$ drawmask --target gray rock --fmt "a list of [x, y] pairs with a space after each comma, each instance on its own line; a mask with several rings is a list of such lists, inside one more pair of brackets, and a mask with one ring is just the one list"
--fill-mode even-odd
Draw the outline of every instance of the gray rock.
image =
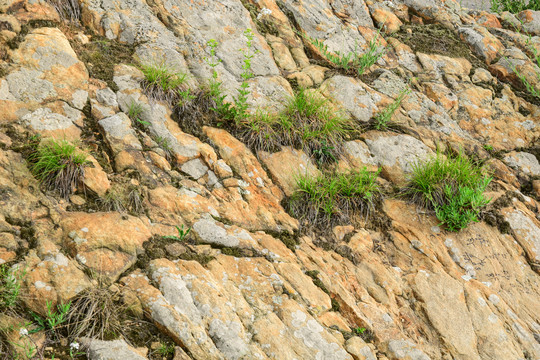
[[166, 300], [174, 307], [175, 311], [190, 319], [194, 324], [201, 325], [202, 323], [202, 318], [200, 313], [194, 303], [191, 293], [188, 289], [185, 281], [179, 275], [171, 273], [167, 267], [157, 267], [155, 263], [151, 263], [150, 266], [152, 273], [152, 278], [159, 283], [159, 288]]
[[62, 130], [70, 127], [74, 124], [71, 119], [65, 116], [60, 114], [54, 113], [48, 108], [40, 108], [35, 111], [25, 115], [20, 119], [24, 122], [29, 125], [34, 129], [38, 131], [51, 130]]
[[96, 91], [96, 99], [102, 104], [112, 107], [118, 107], [118, 104], [116, 94], [109, 88], [104, 88], [106, 89], [101, 89]]
[[367, 10], [365, 3], [361, 0], [356, 1], [346, 0], [342, 0], [333, 2], [337, 7], [343, 9], [349, 6], [345, 12], [350, 15], [353, 20], [352, 24], [348, 24], [329, 10], [328, 2], [324, 1], [309, 0], [304, 2], [290, 1], [284, 1], [283, 6], [292, 13], [295, 19], [303, 30], [311, 37], [323, 41], [330, 51], [340, 51], [346, 53], [361, 49], [368, 43], [363, 37], [358, 29], [358, 26], [374, 27], [369, 15], [366, 16]]
[[14, 96], [10, 93], [9, 86], [8, 82], [4, 79], [0, 79], [0, 100], [16, 101], [14, 100], [16, 100]]
[[81, 110], [83, 109], [87, 102], [88, 98], [88, 92], [84, 90], [75, 90], [72, 96], [71, 105], [75, 108]]
[[407, 87], [407, 85], [404, 80], [392, 72], [387, 70], [383, 70], [385, 71], [373, 82], [372, 87], [378, 91], [392, 98], [397, 97], [401, 91]]
[[133, 348], [127, 344], [124, 340], [104, 341], [94, 339], [82, 338], [81, 341], [86, 350], [87, 357], [91, 360], [146, 360], [146, 357], [142, 356]]
[[56, 96], [57, 94], [52, 83], [49, 81], [42, 79], [43, 73], [36, 70], [21, 69], [21, 70], [12, 72], [7, 75], [6, 79], [9, 85], [10, 92], [17, 100], [26, 102], [31, 101], [41, 102], [45, 99]]
[[393, 359], [414, 360], [430, 360], [432, 359], [420, 350], [416, 348], [415, 344], [409, 341], [405, 340], [390, 340], [388, 344], [388, 350], [393, 357]]
[[229, 247], [233, 247], [238, 246], [242, 237], [249, 236], [249, 234], [243, 230], [240, 233], [232, 235], [225, 228], [223, 224], [219, 223], [211, 218], [205, 218], [195, 222], [193, 226], [193, 230], [202, 241], [208, 243], [216, 244]]
[[523, 21], [522, 24], [525, 30], [529, 33], [540, 37], [540, 11], [534, 11], [530, 10], [528, 11], [524, 11], [517, 15], [519, 19]]
[[531, 176], [535, 176], [540, 175], [540, 164], [537, 158], [532, 154], [525, 152], [512, 152], [507, 154], [504, 158], [504, 162], [509, 166], [514, 169], [521, 171], [527, 175]]
[[517, 233], [522, 243], [522, 247], [529, 250], [530, 257], [536, 261], [540, 261], [540, 228], [536, 225], [534, 221], [519, 210], [515, 210], [507, 215], [505, 217], [513, 231]]
[[347, 155], [358, 162], [358, 163], [363, 164], [377, 165], [377, 161], [372, 156], [368, 147], [364, 142], [357, 140], [353, 141], [349, 141], [344, 144], [344, 149]]
[[126, 147], [138, 150], [142, 150], [142, 146], [137, 137], [135, 132], [131, 126], [131, 121], [127, 115], [123, 113], [119, 113], [101, 120], [98, 123], [103, 129], [105, 137], [109, 143], [114, 152], [117, 153], [126, 149]]
[[376, 103], [382, 99], [379, 94], [368, 92], [362, 85], [360, 81], [353, 78], [340, 75], [338, 75], [324, 82], [321, 86], [324, 95], [330, 98], [341, 107], [343, 108], [356, 120], [364, 122], [368, 122], [378, 110]]
[[209, 169], [203, 162], [200, 158], [196, 158], [198, 159], [194, 159], [187, 162], [181, 166], [181, 170], [196, 180], [200, 178], [206, 174]]
[[241, 338], [242, 327], [241, 323], [230, 321], [226, 323], [219, 319], [213, 319], [209, 325], [209, 334], [217, 348], [222, 352], [226, 359], [234, 360], [241, 359], [246, 355], [249, 354], [249, 347], [245, 339]]
[[415, 162], [427, 159], [433, 152], [422, 142], [408, 135], [397, 135], [395, 136], [381, 136], [373, 140], [366, 139], [366, 143], [369, 147], [370, 151], [374, 158], [380, 165], [393, 167], [394, 166], [399, 166], [404, 173], [410, 172]]

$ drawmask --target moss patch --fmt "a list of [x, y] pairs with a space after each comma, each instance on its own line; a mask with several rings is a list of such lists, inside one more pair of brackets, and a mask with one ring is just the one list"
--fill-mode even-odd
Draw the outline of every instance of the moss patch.
[[329, 294], [330, 293], [328, 289], [325, 286], [322, 281], [318, 278], [319, 272], [318, 270], [310, 270], [305, 272], [306, 275], [312, 278], [314, 285], [315, 285], [321, 289], [321, 290], [327, 294]]
[[192, 260], [199, 262], [203, 266], [207, 264], [214, 259], [213, 255], [197, 253], [188, 243], [180, 243], [185, 246], [185, 252], [177, 256], [171, 255], [166, 249], [167, 246], [173, 244], [178, 243], [178, 241], [170, 238], [159, 236], [155, 236], [143, 243], [144, 253], [138, 256], [136, 267], [143, 269], [147, 268], [150, 261], [157, 259], [164, 258], [171, 260], [175, 260], [179, 259], [191, 261]]
[[91, 41], [84, 45], [77, 41], [73, 41], [71, 44], [79, 59], [84, 62], [89, 72], [90, 77], [105, 81], [110, 88], [114, 91], [119, 91], [113, 80], [114, 70], [114, 66], [121, 63], [132, 63], [132, 57], [135, 49], [135, 45], [128, 45], [96, 35], [93, 35]]
[[12, 49], [17, 49], [19, 45], [24, 39], [28, 33], [37, 28], [46, 27], [56, 27], [57, 23], [50, 20], [45, 20], [37, 19], [35, 20], [31, 20], [27, 23], [21, 26], [21, 30], [17, 36], [6, 43]]
[[457, 34], [439, 24], [418, 25], [414, 24], [410, 24], [401, 27], [400, 31], [392, 35], [400, 41], [409, 46], [413, 51], [428, 54], [437, 54], [455, 58], [464, 58], [471, 62], [474, 68], [480, 67], [487, 68], [484, 62], [479, 59], [472, 53], [467, 44], [462, 41]]

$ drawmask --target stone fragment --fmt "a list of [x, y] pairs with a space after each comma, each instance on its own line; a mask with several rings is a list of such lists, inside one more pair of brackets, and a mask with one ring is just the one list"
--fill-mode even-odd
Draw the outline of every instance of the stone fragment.
[[513, 169], [518, 170], [529, 176], [536, 176], [540, 175], [540, 165], [537, 158], [532, 154], [525, 152], [510, 152], [504, 156], [504, 162]]
[[134, 348], [130, 346], [123, 340], [118, 340], [104, 341], [95, 339], [81, 338], [81, 343], [84, 347], [87, 356], [93, 360], [124, 360], [128, 359], [133, 360], [146, 360], [146, 357]]
[[95, 272], [108, 281], [113, 282], [126, 270], [135, 263], [137, 256], [143, 249], [142, 244], [151, 238], [151, 234], [147, 225], [139, 218], [112, 212], [108, 213], [82, 213], [72, 212], [63, 218], [62, 227], [64, 234], [64, 244], [79, 263]]
[[280, 186], [288, 197], [296, 190], [296, 181], [299, 176], [316, 176], [320, 173], [309, 157], [302, 151], [294, 149], [290, 147], [283, 147], [281, 151], [272, 154], [262, 151], [258, 154], [263, 163], [269, 170], [270, 174], [275, 180], [276, 184]]

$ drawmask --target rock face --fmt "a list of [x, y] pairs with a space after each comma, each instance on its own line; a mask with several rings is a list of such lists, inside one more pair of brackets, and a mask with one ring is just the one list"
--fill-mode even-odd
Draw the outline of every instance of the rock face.
[[[0, 266], [11, 274], [0, 279], [0, 292], [11, 275], [21, 287], [18, 306], [0, 305], [0, 359], [25, 357], [13, 344], [39, 347], [38, 355], [66, 357], [66, 342], [78, 340], [89, 359], [155, 359], [157, 355], [173, 359], [468, 360], [540, 360], [540, 132], [540, 62], [540, 11], [527, 10], [515, 15], [490, 13], [477, 2], [432, 0], [367, 1], [359, 0], [239, 0], [205, 1], [78, 0], [59, 13], [48, 1], [0, 1]], [[480, 213], [479, 221], [456, 233], [440, 225], [433, 212], [416, 206], [398, 195], [416, 165], [446, 151], [463, 151], [485, 165], [493, 180], [486, 191], [491, 203]], [[298, 88], [305, 88], [329, 107], [325, 116], [338, 115], [351, 128], [335, 148], [325, 138], [315, 150], [301, 149], [299, 139], [289, 139], [288, 146], [255, 147], [254, 143], [268, 141], [275, 133], [256, 133], [266, 122], [250, 122], [251, 130], [217, 114], [207, 90], [213, 75], [213, 61], [225, 101], [237, 102], [244, 78], [249, 85], [246, 100], [250, 113], [284, 111]], [[373, 204], [370, 217], [355, 213], [349, 222], [325, 226], [306, 222], [288, 206], [298, 190], [298, 178], [331, 172], [366, 169], [376, 173], [383, 196]], [[116, 339], [110, 332], [100, 338], [58, 339], [47, 332], [25, 335], [22, 325], [65, 304], [77, 304], [96, 286], [110, 290], [124, 330]], [[84, 174], [69, 200], [58, 197], [54, 191], [45, 191], [29, 170], [36, 136], [70, 141], [87, 155]], [[341, 57], [370, 54], [370, 42], [385, 52], [359, 76], [354, 69], [341, 69], [328, 60], [328, 52]], [[159, 66], [185, 80], [174, 92], [159, 92], [149, 82], [140, 64]], [[70, 12], [76, 16], [68, 22], [61, 19]], [[244, 31], [252, 28], [253, 38], [247, 40]], [[385, 114], [389, 126], [378, 126]], [[216, 41], [214, 58], [209, 44]], [[300, 127], [293, 118], [289, 128]]]

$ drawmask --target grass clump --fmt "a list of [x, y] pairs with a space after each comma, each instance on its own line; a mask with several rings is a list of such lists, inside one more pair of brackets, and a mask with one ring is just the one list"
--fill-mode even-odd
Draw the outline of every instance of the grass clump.
[[104, 340], [110, 340], [120, 337], [123, 333], [123, 326], [122, 321], [128, 307], [121, 301], [119, 293], [112, 291], [107, 287], [97, 286], [86, 290], [78, 294], [72, 301], [70, 310], [65, 319], [65, 326], [67, 333], [72, 338], [86, 337]]
[[140, 65], [140, 69], [145, 77], [142, 83], [142, 88], [149, 97], [159, 100], [163, 100], [172, 103], [189, 95], [189, 90], [186, 85], [187, 77], [187, 73], [177, 71], [162, 63], [158, 64], [144, 63]]
[[[283, 146], [290, 146], [304, 150], [315, 158], [320, 163], [335, 161], [344, 140], [350, 138], [351, 133], [356, 128], [352, 121], [341, 112], [332, 107], [328, 99], [312, 91], [301, 89], [287, 100], [286, 108], [278, 113], [271, 113], [262, 109], [258, 109], [252, 112], [248, 111], [249, 81], [254, 76], [251, 66], [252, 59], [259, 52], [253, 49], [254, 34], [250, 28], [243, 32], [246, 39], [246, 48], [241, 50], [244, 58], [242, 67], [243, 71], [241, 75], [242, 82], [231, 102], [225, 100], [226, 96], [223, 92], [217, 69], [221, 61], [217, 56], [218, 41], [212, 39], [207, 44], [210, 56], [204, 59], [212, 72], [206, 96], [199, 96], [191, 103], [197, 103], [199, 108], [210, 108], [218, 118], [213, 125], [222, 126], [224, 119], [226, 125], [231, 128], [232, 132], [254, 150], [274, 151]], [[179, 113], [183, 114], [191, 106], [185, 103]]]
[[73, 145], [67, 141], [50, 139], [41, 143], [35, 142], [30, 146], [34, 148], [27, 158], [31, 171], [35, 178], [39, 180], [44, 188], [51, 190], [57, 189], [62, 197], [67, 198], [73, 191], [76, 186], [84, 177], [84, 168], [87, 163], [87, 155], [81, 152]]
[[329, 50], [327, 46], [321, 41], [304, 34], [299, 34], [319, 50], [326, 60], [338, 68], [343, 70], [347, 73], [353, 73], [359, 76], [363, 75], [365, 71], [377, 62], [386, 52], [386, 47], [380, 47], [380, 29], [376, 35], [368, 44], [368, 46], [364, 53], [360, 54], [357, 43], [353, 52], [344, 53], [337, 51], [333, 52]]
[[242, 123], [243, 129], [241, 136], [246, 143], [258, 150], [271, 150], [283, 146], [291, 146], [301, 149], [314, 156], [318, 162], [324, 162], [335, 160], [345, 139], [349, 137], [354, 128], [352, 121], [343, 114], [332, 107], [328, 99], [314, 92], [302, 89], [289, 99], [286, 108], [278, 114], [273, 114], [263, 111], [259, 111]]
[[144, 195], [137, 186], [130, 185], [114, 184], [103, 197], [99, 199], [99, 207], [101, 211], [113, 211], [123, 213], [128, 213], [136, 216], [141, 214], [144, 210]]
[[400, 107], [402, 102], [406, 96], [410, 93], [409, 87], [402, 90], [394, 101], [386, 108], [375, 116], [373, 127], [377, 130], [382, 131], [386, 131], [394, 125], [391, 120], [394, 113]]
[[292, 195], [290, 203], [291, 210], [294, 215], [311, 223], [323, 225], [352, 221], [353, 214], [368, 215], [375, 199], [379, 194], [379, 185], [375, 182], [379, 172], [372, 173], [365, 169], [343, 173], [333, 172], [323, 173], [317, 176], [301, 175], [297, 178], [298, 190]]
[[515, 14], [525, 10], [540, 10], [540, 0], [491, 0], [491, 11], [495, 12], [500, 13], [504, 11], [508, 11]]
[[458, 231], [466, 227], [472, 222], [477, 222], [479, 213], [490, 201], [483, 194], [492, 178], [484, 174], [484, 169], [461, 152], [444, 157], [440, 154], [426, 161], [415, 164], [411, 173], [409, 182], [404, 189], [404, 193], [415, 202], [429, 209], [434, 210], [437, 217], [450, 231]]

